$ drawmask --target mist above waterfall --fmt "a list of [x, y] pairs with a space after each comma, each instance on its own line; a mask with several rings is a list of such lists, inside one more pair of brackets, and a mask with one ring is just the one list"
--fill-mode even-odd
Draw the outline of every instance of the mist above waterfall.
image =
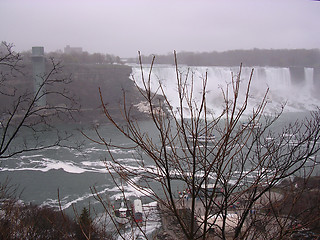
[[[315, 88], [313, 78], [313, 68], [304, 68], [296, 69], [268, 67], [255, 67], [253, 73], [253, 77], [250, 89], [247, 111], [249, 113], [260, 104], [268, 88], [267, 103], [265, 113], [272, 113], [280, 111], [281, 107], [285, 105], [284, 112], [299, 112], [315, 110], [320, 104], [320, 100], [315, 97]], [[201, 98], [202, 84], [204, 78], [207, 72], [207, 106], [213, 114], [220, 114], [224, 107], [222, 89], [225, 90], [227, 85], [231, 83], [232, 77], [238, 74], [240, 67], [194, 67], [180, 66], [179, 71], [184, 80], [188, 72], [189, 74], [188, 83], [191, 84], [191, 76], [193, 76], [194, 86], [194, 98], [196, 102]], [[174, 66], [170, 65], [155, 65], [152, 70], [151, 77], [152, 92], [156, 90], [161, 82], [172, 107], [179, 108], [179, 102], [177, 88], [176, 71]], [[239, 104], [244, 101], [246, 89], [252, 69], [248, 67], [242, 67], [241, 78]], [[134, 66], [133, 68], [132, 79], [134, 79], [139, 87], [143, 87], [140, 67]], [[146, 81], [150, 70], [148, 66], [143, 68], [143, 73]]]

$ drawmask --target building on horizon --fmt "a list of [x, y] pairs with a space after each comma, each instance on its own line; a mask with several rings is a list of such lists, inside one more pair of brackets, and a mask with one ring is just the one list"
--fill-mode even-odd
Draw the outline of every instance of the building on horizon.
[[32, 47], [32, 55], [31, 57], [33, 65], [33, 71], [34, 89], [34, 93], [37, 97], [38, 98], [36, 104], [37, 106], [41, 106], [42, 107], [46, 105], [45, 88], [45, 82], [44, 84], [46, 74], [45, 71], [45, 64], [44, 47]]
[[81, 47], [70, 47], [70, 45], [68, 45], [64, 48], [64, 52], [65, 54], [69, 54], [76, 53], [81, 54], [83, 51]]

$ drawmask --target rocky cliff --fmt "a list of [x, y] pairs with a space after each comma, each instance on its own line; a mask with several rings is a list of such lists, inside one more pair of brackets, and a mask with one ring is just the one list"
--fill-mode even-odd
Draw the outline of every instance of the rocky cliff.
[[[135, 105], [139, 104], [143, 100], [132, 80], [129, 78], [132, 71], [131, 66], [108, 64], [64, 64], [62, 70], [57, 77], [70, 77], [71, 81], [69, 84], [57, 84], [55, 87], [47, 86], [52, 89], [66, 92], [75, 99], [81, 107], [81, 114], [77, 116], [79, 121], [103, 121], [105, 118], [102, 111], [102, 103], [100, 98], [99, 89], [100, 88], [104, 104], [108, 106], [114, 116], [118, 117], [121, 113], [120, 110], [123, 109], [124, 97], [127, 107], [132, 107], [132, 115], [137, 118], [146, 118], [145, 114], [141, 113]], [[22, 70], [23, 74], [13, 74], [8, 70], [0, 69], [7, 74], [6, 89], [2, 88], [6, 93], [16, 90], [15, 97], [0, 94], [0, 107], [1, 113], [7, 110], [17, 97], [27, 92], [33, 92], [32, 66], [30, 62], [26, 62]], [[47, 95], [47, 104], [53, 106], [67, 104], [58, 95]], [[47, 73], [52, 67], [49, 61], [47, 61]]]

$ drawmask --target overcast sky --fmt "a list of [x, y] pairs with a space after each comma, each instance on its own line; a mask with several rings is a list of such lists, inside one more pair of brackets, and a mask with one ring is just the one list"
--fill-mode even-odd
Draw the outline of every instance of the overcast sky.
[[203, 52], [258, 48], [270, 49], [287, 48], [320, 48], [320, 1], [304, 0], [0, 0], [0, 40], [13, 43], [18, 51], [29, 50], [33, 46], [44, 46], [46, 52], [62, 49], [67, 45], [82, 48], [90, 53], [97, 52], [114, 54], [123, 57], [135, 57], [139, 49], [144, 55], [153, 54], [170, 54], [173, 50]]

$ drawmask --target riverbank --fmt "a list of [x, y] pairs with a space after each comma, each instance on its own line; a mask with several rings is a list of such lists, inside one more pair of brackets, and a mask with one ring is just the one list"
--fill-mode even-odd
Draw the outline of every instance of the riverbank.
[[[179, 239], [185, 239], [185, 236], [176, 218], [172, 212], [167, 207], [160, 203], [158, 203], [158, 210], [160, 214], [161, 218], [161, 227], [156, 235], [156, 239], [174, 240]], [[243, 213], [243, 209], [239, 204], [238, 206], [229, 207], [227, 217], [225, 221], [226, 226], [225, 227], [227, 232], [226, 235], [228, 237], [233, 238], [235, 228], [240, 218]], [[269, 202], [273, 202], [281, 200], [283, 196], [279, 193], [275, 192], [272, 192], [268, 194], [263, 194], [261, 198], [254, 206], [255, 211], [258, 211], [268, 204]], [[192, 205], [192, 202], [190, 198], [181, 198], [177, 200], [176, 205], [180, 214], [184, 215], [183, 219], [187, 219], [190, 218]], [[204, 221], [205, 209], [201, 200], [196, 198], [195, 203], [195, 215], [197, 216], [195, 219], [195, 225], [197, 229], [197, 223], [201, 223]], [[219, 228], [222, 227], [223, 221], [221, 217], [213, 218], [208, 220], [208, 224], [215, 224], [215, 227], [207, 233], [206, 239], [214, 239], [215, 233], [219, 232]], [[218, 202], [222, 200], [222, 195], [215, 200]], [[198, 235], [201, 235], [202, 227]]]

